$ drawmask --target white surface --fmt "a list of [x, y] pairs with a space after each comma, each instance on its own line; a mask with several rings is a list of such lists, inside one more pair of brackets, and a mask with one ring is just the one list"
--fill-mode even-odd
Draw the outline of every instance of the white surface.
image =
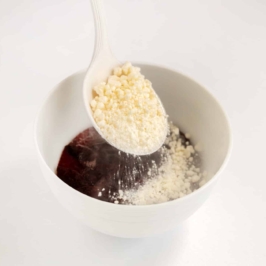
[[234, 136], [234, 147], [231, 160], [212, 196], [199, 211], [175, 231], [159, 236], [142, 240], [126, 240], [105, 236], [82, 225], [58, 204], [41, 175], [33, 145], [33, 120], [40, 105], [50, 89], [66, 76], [87, 66], [92, 54], [93, 40], [92, 16], [89, 1], [38, 1], [29, 0], [21, 2], [13, 0], [0, 2], [0, 121], [1, 125], [0, 192], [0, 265], [146, 265], [236, 265], [266, 265], [265, 241], [266, 203], [265, 137], [266, 133], [266, 51], [266, 2], [262, 0], [188, 1], [167, 1], [153, 0], [139, 1], [104, 0], [114, 54], [122, 61], [127, 60], [155, 62], [169, 66], [188, 74], [209, 87], [223, 105], [230, 117]]
[[35, 131], [35, 137], [38, 148], [38, 156], [43, 175], [57, 199], [71, 213], [82, 221], [98, 231], [114, 236], [133, 238], [152, 236], [175, 228], [193, 214], [206, 200], [209, 196], [227, 162], [231, 149], [231, 136], [228, 122], [223, 111], [215, 99], [203, 88], [192, 80], [176, 72], [157, 66], [135, 64], [142, 69], [142, 73], [149, 79], [153, 81], [153, 86], [163, 102], [171, 121], [179, 126], [182, 131], [190, 133], [194, 142], [200, 144], [202, 148], [202, 159], [204, 163], [204, 169], [208, 174], [207, 178], [213, 178], [207, 184], [195, 192], [179, 200], [148, 206], [127, 206], [106, 203], [83, 195], [71, 188], [59, 179], [54, 173], [64, 146], [72, 140], [72, 138], [91, 125], [83, 104], [82, 93], [82, 87], [85, 71], [76, 73], [67, 78], [54, 88], [42, 108], [38, 116]]

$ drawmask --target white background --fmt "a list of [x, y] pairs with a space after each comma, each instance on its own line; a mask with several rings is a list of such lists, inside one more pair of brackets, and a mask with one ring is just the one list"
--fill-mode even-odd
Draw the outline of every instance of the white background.
[[33, 141], [33, 120], [44, 99], [55, 84], [72, 73], [88, 66], [92, 54], [94, 38], [93, 23], [89, 0], [0, 0], [0, 216], [0, 265], [14, 266], [59, 265], [106, 265], [111, 266], [130, 265], [182, 265], [195, 266], [210, 265], [259, 266], [266, 265], [266, 140], [266, 0], [260, 0], [176, 0], [104, 0], [110, 39], [114, 53], [120, 60], [141, 61], [162, 64], [184, 72], [208, 87], [223, 105], [229, 116], [232, 127], [234, 142], [233, 152], [228, 166], [221, 176], [219, 184], [206, 204], [186, 222], [171, 232], [151, 238], [134, 240], [114, 238], [100, 234], [81, 224], [59, 205], [42, 177], [37, 163]]

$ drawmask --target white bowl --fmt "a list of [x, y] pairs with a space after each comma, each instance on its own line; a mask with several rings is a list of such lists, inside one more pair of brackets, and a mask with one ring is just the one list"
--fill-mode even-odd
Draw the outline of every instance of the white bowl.
[[187, 196], [168, 202], [154, 205], [136, 206], [118, 205], [101, 201], [90, 197], [79, 192], [69, 186], [56, 176], [55, 171], [63, 148], [79, 133], [91, 125], [85, 109], [82, 97], [82, 87], [85, 70], [74, 74], [64, 80], [54, 88], [46, 100], [37, 118], [35, 129], [35, 138], [38, 156], [42, 172], [51, 189], [61, 204], [72, 214], [95, 230], [114, 236], [133, 238], [149, 236], [163, 232], [173, 228], [193, 214], [207, 199], [228, 159], [231, 148], [231, 137], [229, 124], [225, 114], [218, 102], [206, 89], [191, 79], [173, 70], [163, 67], [144, 64], [134, 64], [139, 66], [146, 77], [152, 81], [154, 88], [160, 97], [170, 118], [182, 131], [191, 135], [193, 144], [199, 143], [203, 149], [201, 153], [203, 160], [204, 167], [208, 172], [210, 180], [201, 188]]

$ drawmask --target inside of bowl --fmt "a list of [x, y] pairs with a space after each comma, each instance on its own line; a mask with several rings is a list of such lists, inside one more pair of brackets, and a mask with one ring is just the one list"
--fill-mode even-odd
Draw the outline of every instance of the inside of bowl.
[[197, 146], [201, 151], [201, 155], [203, 162], [203, 168], [207, 171], [209, 179], [219, 170], [225, 159], [229, 149], [230, 143], [230, 131], [228, 122], [222, 109], [217, 101], [209, 92], [196, 82], [183, 75], [165, 68], [157, 67], [151, 67], [148, 65], [140, 65], [142, 71], [147, 78], [151, 80], [154, 88], [160, 97], [168, 115], [170, 120], [176, 124], [184, 133], [189, 133], [193, 144]]
[[[198, 84], [190, 79], [174, 71], [160, 67], [148, 65], [139, 65], [144, 75], [151, 80], [154, 88], [158, 94], [171, 120], [185, 133], [190, 133], [193, 144], [199, 144], [202, 149], [202, 156], [204, 163], [204, 167], [211, 177], [217, 172], [223, 163], [228, 152], [230, 141], [230, 136], [229, 127], [225, 115], [216, 100], [203, 88]], [[80, 72], [69, 77], [60, 83], [50, 95], [46, 101], [41, 111], [38, 119], [36, 131], [37, 143], [44, 159], [50, 168], [54, 171], [56, 167], [64, 146], [79, 133], [91, 125], [83, 103], [82, 92], [82, 86], [85, 72]]]
[[53, 172], [56, 168], [65, 144], [66, 145], [80, 132], [91, 126], [89, 119], [84, 106], [82, 95], [82, 88], [85, 72], [79, 72], [63, 80], [53, 91], [52, 91], [41, 110], [37, 123], [36, 132], [37, 143], [44, 159]]

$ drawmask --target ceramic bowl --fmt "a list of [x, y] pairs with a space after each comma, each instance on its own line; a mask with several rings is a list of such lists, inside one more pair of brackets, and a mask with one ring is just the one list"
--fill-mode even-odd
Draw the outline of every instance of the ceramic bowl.
[[202, 149], [201, 154], [204, 169], [208, 172], [208, 182], [196, 191], [179, 199], [160, 204], [140, 206], [119, 205], [105, 202], [92, 198], [77, 191], [69, 186], [56, 176], [55, 171], [63, 148], [80, 132], [91, 126], [91, 122], [86, 112], [82, 96], [82, 87], [85, 70], [76, 73], [66, 78], [53, 89], [44, 103], [38, 115], [35, 127], [35, 139], [38, 157], [43, 175], [57, 199], [70, 213], [92, 228], [103, 233], [119, 237], [133, 238], [150, 236], [172, 229], [192, 215], [205, 201], [209, 196], [228, 160], [231, 148], [231, 136], [229, 124], [226, 115], [218, 102], [207, 90], [192, 79], [176, 71], [160, 66], [134, 63], [140, 67], [142, 72], [152, 83], [155, 90], [158, 94], [170, 118], [182, 131], [191, 135], [192, 143], [200, 145]]

